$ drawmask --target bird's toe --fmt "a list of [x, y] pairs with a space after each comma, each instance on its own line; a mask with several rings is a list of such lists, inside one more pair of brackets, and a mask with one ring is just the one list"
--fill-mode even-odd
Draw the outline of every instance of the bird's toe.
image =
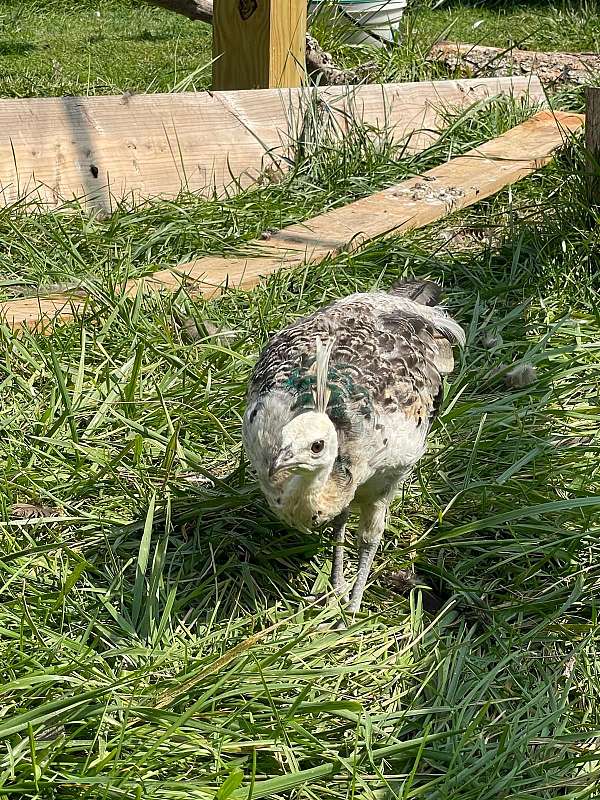
[[407, 568], [394, 572], [387, 576], [387, 582], [390, 588], [395, 592], [403, 596], [409, 595], [412, 590], [418, 588], [422, 590], [422, 597], [423, 607], [426, 611], [434, 613], [440, 610], [444, 603], [444, 598], [437, 592], [411, 568]]
[[332, 591], [312, 594], [305, 596], [305, 599], [308, 604], [318, 606], [337, 605], [340, 603], [345, 605], [349, 599], [349, 588], [348, 584], [344, 582], [343, 584], [334, 586]]
[[337, 595], [335, 593], [327, 592], [317, 593], [305, 596], [306, 603], [313, 606], [323, 607], [337, 603], [338, 599]]
[[388, 581], [391, 587], [398, 593], [405, 594], [409, 592], [421, 584], [413, 568], [407, 568], [398, 570], [388, 575]]
[[317, 630], [322, 631], [327, 631], [346, 630], [348, 626], [344, 620], [340, 619], [320, 623], [317, 627]]

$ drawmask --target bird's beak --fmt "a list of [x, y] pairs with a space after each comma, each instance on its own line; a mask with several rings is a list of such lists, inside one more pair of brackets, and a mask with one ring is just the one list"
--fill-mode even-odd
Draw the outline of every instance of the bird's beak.
[[288, 446], [279, 452], [272, 461], [269, 470], [269, 478], [272, 478], [278, 472], [285, 468], [289, 468], [292, 464], [291, 460], [292, 456], [292, 449]]

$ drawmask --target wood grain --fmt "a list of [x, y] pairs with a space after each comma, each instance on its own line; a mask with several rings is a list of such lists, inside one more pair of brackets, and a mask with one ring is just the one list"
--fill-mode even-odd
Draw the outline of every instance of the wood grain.
[[[154, 273], [152, 277], [128, 282], [126, 292], [132, 294], [144, 289], [173, 292], [183, 287], [190, 293], [211, 298], [219, 294], [225, 286], [247, 289], [257, 284], [262, 278], [282, 269], [315, 262], [345, 250], [354, 250], [374, 238], [419, 228], [487, 197], [531, 173], [545, 164], [572, 133], [580, 129], [584, 122], [583, 114], [541, 112], [529, 120], [495, 139], [423, 174], [348, 205], [284, 229], [269, 240], [253, 242], [254, 254], [236, 258], [205, 258]], [[42, 300], [20, 300], [0, 304], [0, 315], [14, 328], [24, 327], [48, 331], [50, 319], [60, 320], [72, 318], [74, 308], [83, 309], [75, 300], [66, 313], [59, 308], [60, 298], [50, 298], [46, 306]]]
[[231, 90], [300, 87], [305, 80], [305, 45], [307, 10], [306, 0], [218, 0], [214, 5], [213, 30], [213, 90]]
[[305, 61], [307, 18], [307, 5], [306, 0], [271, 0], [271, 13], [270, 80], [269, 87], [297, 87], [306, 82], [306, 70]]
[[[270, 77], [270, 2], [261, 2], [255, 0], [256, 8], [249, 18], [244, 18], [240, 12], [240, 0], [218, 0], [214, 5], [213, 28], [213, 51], [212, 84], [213, 90], [225, 90], [271, 88]], [[241, 0], [249, 5], [252, 0]]]
[[[273, 236], [268, 242], [255, 241], [257, 256], [242, 258], [204, 258], [154, 273], [144, 284], [150, 288], [173, 291], [184, 285], [189, 293], [213, 297], [225, 287], [251, 288], [262, 278], [283, 268], [317, 262], [345, 250], [354, 250], [372, 239], [422, 227], [455, 211], [473, 204], [528, 175], [548, 163], [554, 153], [570, 135], [582, 127], [585, 119], [581, 114], [543, 111], [499, 137], [417, 177], [297, 225], [289, 226]], [[138, 291], [140, 281], [131, 281], [126, 288], [129, 293]]]
[[233, 90], [300, 87], [305, 79], [305, 43], [307, 20], [307, 0], [217, 0], [214, 6], [213, 29], [213, 90]]
[[33, 297], [0, 303], [0, 319], [10, 328], [14, 330], [25, 328], [34, 329], [39, 332], [50, 333], [56, 321], [66, 322], [73, 319], [77, 311], [82, 311], [86, 302], [60, 295], [60, 296]]
[[417, 152], [433, 142], [444, 125], [443, 109], [465, 109], [473, 103], [505, 92], [543, 103], [544, 97], [540, 82], [526, 78], [487, 79], [304, 89], [140, 95], [117, 97], [73, 97], [0, 100], [0, 204], [8, 205], [21, 200], [40, 202], [47, 210], [59, 207], [67, 200], [78, 198], [91, 210], [109, 212], [119, 201], [137, 202], [155, 197], [174, 198], [184, 189], [208, 196], [234, 192], [259, 182], [267, 172], [276, 175], [290, 168], [286, 158], [308, 112], [318, 117], [322, 126], [329, 125], [333, 136], [343, 137], [351, 124], [363, 123], [374, 129], [386, 127], [395, 142], [407, 142], [408, 152]]

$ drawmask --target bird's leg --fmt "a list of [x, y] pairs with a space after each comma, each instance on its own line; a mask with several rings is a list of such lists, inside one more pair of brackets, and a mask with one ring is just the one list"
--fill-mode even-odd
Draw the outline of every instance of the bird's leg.
[[347, 593], [347, 586], [344, 575], [345, 526], [349, 515], [347, 510], [336, 517], [333, 522], [333, 552], [331, 576], [331, 581], [335, 594], [339, 597], [344, 597]]
[[359, 529], [358, 533], [359, 549], [358, 565], [356, 579], [350, 596], [350, 600], [347, 609], [351, 614], [359, 610], [371, 567], [385, 528], [385, 523], [387, 511], [387, 503], [379, 501], [368, 507], [362, 509]]
[[345, 526], [350, 512], [346, 509], [333, 519], [332, 524], [333, 551], [332, 564], [330, 576], [330, 582], [334, 591], [332, 594], [326, 593], [320, 596], [314, 595], [308, 595], [307, 600], [311, 602], [316, 602], [320, 599], [325, 603], [336, 602], [337, 598], [343, 599], [345, 603], [348, 598], [348, 587], [345, 579], [344, 572]]

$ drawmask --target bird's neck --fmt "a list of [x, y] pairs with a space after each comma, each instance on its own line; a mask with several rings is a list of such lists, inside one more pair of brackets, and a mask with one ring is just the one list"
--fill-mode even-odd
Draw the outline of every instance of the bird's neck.
[[280, 512], [290, 524], [310, 528], [321, 524], [337, 515], [347, 507], [348, 499], [341, 490], [333, 475], [334, 469], [333, 464], [320, 470], [306, 474], [296, 474], [287, 484], [282, 501]]
[[325, 466], [319, 469], [309, 473], [300, 474], [294, 477], [294, 481], [297, 481], [296, 491], [300, 496], [304, 495], [310, 504], [316, 506], [330, 479], [333, 469], [333, 464], [330, 466]]

